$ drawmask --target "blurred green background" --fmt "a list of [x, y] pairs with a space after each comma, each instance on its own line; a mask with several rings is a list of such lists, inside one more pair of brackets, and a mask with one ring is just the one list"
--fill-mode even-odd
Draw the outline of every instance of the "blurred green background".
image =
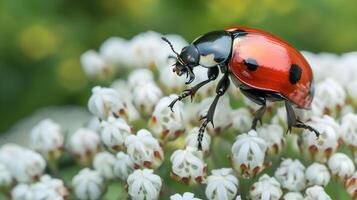
[[0, 132], [4, 131], [21, 118], [30, 114], [38, 108], [49, 105], [58, 105], [77, 104], [85, 106], [93, 84], [88, 81], [81, 69], [79, 62], [79, 56], [87, 49], [97, 49], [104, 40], [111, 36], [121, 36], [128, 39], [141, 32], [151, 30], [163, 33], [178, 33], [190, 41], [202, 33], [232, 25], [242, 25], [260, 28], [278, 35], [291, 43], [301, 50], [317, 52], [325, 51], [338, 53], [357, 50], [357, 23], [356, 0], [246, 0], [177, 0], [80, 0], [0, 0]]

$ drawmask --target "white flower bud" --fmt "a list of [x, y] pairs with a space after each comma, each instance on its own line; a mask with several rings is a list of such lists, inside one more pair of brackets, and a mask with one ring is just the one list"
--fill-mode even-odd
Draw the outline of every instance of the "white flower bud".
[[167, 65], [167, 66], [160, 69], [160, 78], [159, 76], [160, 85], [167, 93], [178, 92], [176, 93], [182, 92], [182, 91], [185, 87], [185, 85], [183, 84], [185, 81], [185, 76], [177, 76], [177, 74], [173, 72], [172, 66], [171, 68], [170, 65]]
[[26, 184], [17, 184], [11, 191], [11, 199], [14, 200], [28, 200], [32, 198], [32, 192], [30, 186]]
[[143, 85], [137, 85], [133, 90], [133, 98], [134, 104], [139, 111], [147, 115], [151, 115], [153, 110], [155, 106], [162, 96], [163, 94], [161, 90], [154, 82], [150, 82]]
[[263, 166], [265, 158], [265, 153], [267, 149], [267, 144], [265, 140], [257, 136], [256, 130], [251, 130], [246, 134], [242, 134], [237, 136], [236, 140], [233, 145], [231, 151], [231, 159], [233, 167], [239, 175], [247, 178], [254, 176], [263, 170]]
[[279, 182], [281, 185], [281, 187], [290, 191], [300, 191], [304, 189], [305, 187], [305, 168], [299, 160], [293, 160], [289, 158], [290, 159], [284, 159], [276, 170], [274, 176]]
[[100, 132], [101, 121], [98, 117], [94, 117], [94, 116], [87, 122], [86, 127], [94, 131], [95, 132]]
[[168, 106], [173, 100], [177, 98], [177, 95], [172, 95], [161, 98], [156, 105], [153, 113], [149, 122], [149, 126], [150, 126], [156, 138], [163, 141], [170, 141], [175, 139], [183, 133], [185, 129], [183, 118], [183, 106], [182, 102], [177, 102], [173, 108], [173, 113]]
[[170, 196], [170, 200], [200, 200], [202, 199], [196, 198], [195, 198], [193, 193], [187, 192], [186, 192], [182, 195], [178, 194], [172, 195]]
[[63, 152], [64, 140], [59, 124], [54, 123], [51, 119], [44, 119], [35, 126], [31, 131], [31, 147], [35, 150], [39, 152], [41, 154], [48, 160], [53, 160], [58, 158], [62, 153]]
[[114, 171], [114, 165], [116, 161], [116, 160], [115, 156], [108, 152], [100, 152], [96, 154], [93, 161], [93, 168], [98, 172], [106, 179], [111, 179], [115, 178]]
[[251, 113], [247, 108], [243, 107], [232, 111], [232, 122], [234, 130], [238, 132], [239, 133], [243, 133], [248, 132], [251, 128], [253, 117]]
[[343, 180], [349, 177], [354, 173], [355, 169], [355, 167], [352, 160], [345, 154], [341, 153], [335, 153], [335, 154], [331, 156], [331, 157], [328, 161], [328, 166], [332, 174], [333, 175], [338, 178], [342, 180]]
[[174, 179], [178, 180], [186, 184], [198, 183], [202, 183], [205, 181], [207, 166], [204, 162], [203, 159], [203, 153], [202, 151], [198, 151], [197, 148], [189, 147], [189, 146], [184, 150], [176, 150], [171, 156], [170, 160], [172, 164], [172, 168], [171, 175]]
[[127, 177], [133, 172], [134, 168], [134, 164], [130, 157], [126, 154], [122, 152], [118, 152], [116, 156], [116, 160], [114, 166], [114, 174], [121, 179], [121, 180], [126, 181]]
[[97, 171], [91, 170], [87, 168], [83, 168], [78, 174], [73, 177], [72, 182], [74, 192], [77, 198], [81, 200], [93, 200], [100, 199], [105, 189], [104, 181], [102, 177]]
[[265, 124], [257, 129], [258, 136], [262, 138], [266, 141], [268, 154], [272, 154], [271, 155], [280, 153], [283, 147], [284, 141], [283, 132], [284, 134], [284, 132], [281, 126], [273, 124], [267, 125]]
[[136, 135], [131, 135], [126, 138], [125, 143], [125, 144], [127, 148], [127, 152], [130, 157], [135, 164], [135, 168], [143, 167], [152, 168], [158, 168], [162, 163], [164, 159], [163, 151], [159, 144], [159, 143], [157, 139], [153, 137], [151, 133], [145, 129], [142, 129], [138, 131]]
[[205, 192], [206, 196], [208, 199], [217, 200], [234, 199], [237, 193], [238, 187], [238, 180], [233, 174], [232, 176], [233, 170], [230, 168], [223, 168], [221, 169], [211, 170], [212, 175], [208, 176], [207, 179], [207, 186]]
[[355, 172], [350, 178], [346, 179], [345, 183], [345, 187], [347, 192], [350, 196], [351, 198], [356, 199], [357, 197], [357, 172]]
[[130, 174], [127, 180], [128, 188], [128, 193], [131, 199], [136, 200], [155, 200], [159, 198], [159, 196], [162, 184], [161, 178], [157, 175], [153, 173], [153, 170], [147, 169], [141, 169], [143, 170], [138, 169], [140, 170], [136, 170], [131, 174]]
[[352, 148], [353, 151], [356, 151], [357, 149], [357, 114], [355, 114], [349, 113], [342, 117], [341, 124], [341, 134], [345, 144]]
[[[191, 129], [185, 139], [185, 142], [186, 146], [191, 146], [189, 147], [197, 148], [198, 146], [198, 140], [199, 128], [197, 127], [195, 127]], [[201, 143], [202, 147], [202, 151], [206, 154], [208, 153], [210, 146], [211, 140], [211, 136], [208, 134], [204, 134]]]
[[131, 129], [127, 122], [121, 118], [115, 118], [111, 116], [107, 118], [109, 119], [107, 120], [103, 120], [101, 123], [101, 129], [100, 133], [101, 139], [104, 145], [111, 149], [118, 151], [124, 149], [124, 145], [126, 137], [130, 135], [131, 135]]
[[128, 77], [128, 86], [133, 89], [139, 86], [139, 87], [146, 84], [155, 82], [154, 81], [154, 77], [153, 72], [147, 69], [137, 69], [130, 73]]
[[52, 178], [48, 175], [45, 175], [41, 177], [40, 181], [30, 186], [31, 194], [31, 198], [29, 199], [34, 199], [57, 200], [61, 200], [65, 199], [69, 196], [69, 192], [67, 188], [64, 185], [63, 181], [59, 179]]
[[331, 199], [328, 194], [324, 191], [323, 187], [315, 185], [315, 186], [310, 187], [306, 189], [305, 193], [305, 197], [304, 200], [331, 200]]
[[266, 173], [259, 178], [258, 182], [254, 183], [251, 188], [250, 193], [250, 197], [254, 200], [278, 200], [282, 197], [283, 193], [280, 187], [279, 183], [275, 178], [271, 177], [269, 177]]
[[89, 111], [96, 116], [102, 119], [106, 119], [108, 116], [115, 115], [122, 117], [126, 119], [127, 117], [127, 112], [128, 112], [126, 104], [123, 102], [122, 98], [118, 92], [111, 88], [106, 88], [98, 86], [97, 86], [92, 89], [92, 94], [90, 98], [89, 97], [88, 105]]
[[9, 189], [13, 182], [12, 176], [10, 172], [6, 167], [6, 166], [1, 163], [0, 164], [0, 192], [3, 189]]
[[299, 192], [289, 192], [285, 194], [281, 200], [304, 200], [303, 195]]
[[99, 50], [100, 55], [108, 61], [116, 65], [120, 65], [120, 67], [125, 67], [129, 65], [130, 65], [130, 52], [128, 51], [129, 45], [130, 45], [128, 41], [122, 38], [118, 37], [110, 37], [102, 44]]
[[100, 147], [100, 142], [99, 135], [95, 132], [89, 129], [85, 128], [79, 128], [71, 137], [69, 143], [70, 150], [75, 156], [79, 163], [83, 164], [87, 164], [91, 162], [92, 158], [98, 151]]
[[313, 163], [306, 169], [305, 173], [305, 177], [307, 181], [307, 185], [310, 186], [316, 185], [325, 186], [329, 183], [331, 177], [328, 168], [323, 164], [317, 163]]
[[109, 73], [112, 69], [111, 65], [108, 64], [104, 58], [95, 51], [93, 50], [88, 50], [82, 54], [80, 58], [80, 62], [85, 73], [88, 77], [101, 77]]
[[331, 124], [327, 123], [323, 123], [321, 119], [314, 117], [313, 116], [312, 121], [311, 121], [307, 123], [316, 129], [320, 132], [320, 135], [318, 139], [314, 133], [307, 130], [303, 130], [303, 141], [304, 147], [303, 149], [310, 155], [313, 160], [320, 162], [326, 162], [329, 157], [336, 151], [339, 145], [338, 140], [339, 136], [335, 129], [337, 127], [335, 127]]
[[351, 104], [353, 104], [356, 108], [357, 106], [357, 89], [356, 91], [357, 85], [357, 80], [354, 80], [352, 81], [346, 85], [347, 94], [349, 101], [350, 99]]

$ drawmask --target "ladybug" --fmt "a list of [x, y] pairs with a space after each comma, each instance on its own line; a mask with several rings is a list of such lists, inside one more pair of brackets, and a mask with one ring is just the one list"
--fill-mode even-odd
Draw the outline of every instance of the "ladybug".
[[199, 66], [208, 68], [207, 76], [207, 80], [201, 82], [189, 89], [183, 91], [169, 106], [172, 109], [175, 103], [189, 96], [192, 98], [199, 89], [217, 78], [220, 72], [224, 74], [217, 85], [215, 98], [210, 106], [202, 124], [199, 130], [198, 139], [198, 148], [201, 149], [201, 143], [205, 129], [210, 122], [214, 127], [213, 120], [214, 114], [217, 103], [220, 97], [226, 93], [231, 81], [248, 98], [257, 104], [261, 106], [254, 114], [251, 128], [256, 129], [258, 120], [261, 123], [262, 118], [266, 110], [266, 105], [267, 101], [284, 101], [287, 114], [288, 132], [290, 132], [292, 127], [307, 129], [315, 133], [318, 138], [319, 132], [314, 128], [298, 120], [294, 114], [293, 106], [304, 109], [309, 109], [314, 95], [314, 85], [312, 69], [300, 52], [283, 40], [271, 34], [261, 30], [253, 28], [237, 26], [207, 33], [198, 37], [189, 45], [183, 48], [180, 54], [175, 51], [169, 40], [163, 37], [162, 39], [168, 43], [177, 57], [173, 70], [178, 76], [185, 74], [189, 78], [185, 84], [189, 84], [196, 78], [192, 68]]

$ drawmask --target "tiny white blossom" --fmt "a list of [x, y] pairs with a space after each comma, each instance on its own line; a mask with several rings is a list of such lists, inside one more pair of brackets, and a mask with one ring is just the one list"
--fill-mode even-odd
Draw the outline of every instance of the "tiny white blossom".
[[313, 163], [306, 169], [305, 173], [305, 177], [307, 181], [307, 185], [309, 186], [316, 185], [325, 186], [329, 183], [331, 175], [327, 167], [323, 164], [317, 163]]
[[2, 189], [6, 189], [8, 188], [12, 185], [13, 181], [13, 180], [12, 176], [10, 172], [6, 167], [6, 166], [1, 163], [0, 164], [0, 192]]
[[331, 200], [331, 197], [324, 191], [323, 187], [315, 185], [315, 186], [310, 187], [306, 189], [305, 194], [304, 200]]
[[280, 165], [276, 170], [274, 176], [279, 182], [281, 185], [281, 187], [290, 191], [300, 191], [304, 189], [305, 187], [305, 168], [299, 160], [293, 160], [289, 158], [283, 160]]
[[151, 115], [153, 110], [155, 106], [162, 96], [163, 94], [161, 90], [155, 83], [156, 82], [152, 82], [142, 85], [138, 85], [134, 87], [133, 92], [133, 98], [134, 104], [138, 110], [144, 114], [149, 115]]
[[281, 200], [304, 200], [303, 195], [299, 192], [289, 192], [285, 194]]
[[340, 131], [345, 144], [352, 148], [353, 152], [357, 150], [357, 114], [355, 114], [349, 113], [342, 117], [341, 122], [341, 129]]
[[97, 171], [88, 169], [89, 168], [83, 168], [78, 174], [73, 177], [72, 182], [74, 193], [78, 199], [83, 200], [93, 200], [100, 199], [105, 189], [104, 181], [102, 177]]
[[281, 126], [274, 124], [266, 125], [265, 123], [264, 125], [258, 128], [257, 130], [258, 136], [264, 139], [267, 143], [267, 150], [270, 155], [271, 153], [271, 155], [280, 153], [283, 147], [284, 142], [284, 138], [283, 136], [284, 132]]
[[207, 186], [205, 192], [206, 196], [208, 199], [217, 200], [225, 200], [232, 199], [236, 196], [238, 188], [238, 180], [233, 174], [232, 176], [233, 170], [230, 168], [224, 168], [220, 169], [216, 169], [211, 171], [212, 175], [208, 176], [207, 179]]
[[357, 85], [357, 80], [354, 80], [352, 81], [346, 85], [347, 96], [350, 102], [356, 107], [357, 107], [357, 89], [356, 91]]
[[159, 198], [159, 196], [162, 184], [161, 178], [157, 175], [153, 173], [153, 170], [147, 169], [137, 169], [139, 170], [135, 170], [132, 174], [130, 174], [127, 180], [128, 188], [128, 193], [132, 200], [155, 200]]
[[123, 152], [118, 152], [116, 156], [116, 160], [114, 166], [114, 174], [122, 180], [125, 181], [129, 175], [130, 174], [133, 172], [134, 168], [134, 163], [129, 156]]
[[[209, 97], [215, 94], [216, 84], [217, 83], [210, 83], [212, 84], [208, 84], [198, 90], [195, 95], [195, 99], [203, 99], [207, 97]], [[208, 74], [207, 76], [208, 70], [208, 68], [198, 66], [192, 69], [195, 75], [195, 80], [190, 84], [195, 85], [199, 83], [208, 79]], [[217, 79], [219, 80], [220, 77], [218, 75]]]
[[175, 139], [180, 136], [184, 132], [185, 128], [183, 120], [183, 106], [182, 102], [177, 102], [173, 108], [172, 112], [168, 106], [173, 100], [177, 98], [177, 95], [171, 95], [161, 98], [156, 105], [150, 120], [149, 125], [155, 137], [163, 141], [170, 141]]
[[130, 135], [131, 135], [131, 129], [127, 122], [121, 118], [117, 118], [110, 116], [107, 120], [103, 120], [101, 123], [101, 129], [100, 133], [101, 139], [105, 146], [116, 151], [124, 149], [124, 145], [126, 137]]
[[82, 67], [85, 73], [88, 77], [101, 77], [109, 73], [112, 69], [111, 65], [108, 64], [104, 58], [95, 51], [93, 50], [89, 50], [87, 51], [81, 55], [80, 60]]
[[162, 67], [164, 68], [160, 69], [160, 78], [159, 76], [160, 85], [164, 90], [165, 91], [169, 93], [174, 92], [182, 92], [185, 86], [185, 84], [183, 84], [185, 81], [185, 76], [176, 76], [178, 75], [174, 72], [173, 71], [172, 67], [168, 65], [167, 67]]
[[[185, 142], [186, 146], [191, 146], [189, 147], [197, 148], [198, 144], [198, 140], [199, 128], [197, 127], [195, 127], [191, 129], [185, 139]], [[211, 140], [211, 136], [208, 134], [204, 134], [201, 143], [202, 147], [202, 151], [206, 153], [208, 153], [210, 146]]]
[[70, 150], [75, 156], [79, 163], [84, 164], [86, 164], [90, 162], [92, 158], [98, 151], [100, 147], [100, 140], [99, 135], [95, 132], [89, 129], [85, 128], [79, 128], [71, 137], [69, 142], [69, 146]]
[[30, 136], [31, 143], [31, 147], [35, 150], [39, 152], [41, 154], [48, 160], [52, 160], [58, 158], [62, 153], [63, 152], [64, 140], [61, 130], [60, 125], [54, 122], [50, 119], [44, 119], [35, 126], [31, 131], [31, 138]]
[[20, 184], [22, 183], [18, 184], [13, 188], [12, 187], [11, 194], [11, 199], [14, 200], [27, 200], [32, 198], [32, 193], [31, 188], [30, 186], [26, 184]]
[[144, 85], [149, 83], [153, 83], [154, 81], [154, 76], [152, 72], [148, 69], [137, 69], [130, 73], [128, 77], [128, 86], [133, 89], [133, 88]]
[[89, 97], [88, 105], [89, 111], [96, 116], [102, 119], [106, 119], [108, 116], [115, 115], [122, 117], [126, 119], [127, 117], [127, 107], [119, 93], [115, 90], [111, 88], [106, 88], [98, 86], [97, 86], [92, 89], [92, 94], [90, 98]]
[[40, 181], [30, 186], [31, 194], [31, 198], [29, 199], [57, 200], [61, 200], [65, 199], [69, 196], [69, 192], [67, 188], [64, 185], [63, 181], [59, 179], [52, 178], [48, 175], [45, 175], [41, 177]]
[[188, 146], [185, 150], [181, 150], [181, 149], [175, 151], [171, 156], [170, 160], [172, 164], [172, 169], [171, 174], [173, 178], [178, 180], [186, 184], [199, 183], [201, 183], [205, 181], [207, 165], [204, 163], [203, 158], [203, 153], [202, 151], [198, 151], [197, 148], [190, 147]]
[[195, 198], [193, 193], [187, 192], [186, 192], [182, 195], [178, 194], [172, 195], [170, 196], [170, 200], [200, 200], [202, 199], [196, 198]]
[[328, 161], [328, 166], [332, 174], [333, 175], [338, 178], [342, 180], [343, 180], [349, 177], [354, 173], [355, 169], [355, 167], [352, 160], [345, 154], [341, 153], [335, 153], [335, 154], [331, 156], [331, 157]]
[[265, 153], [267, 149], [267, 144], [265, 140], [257, 136], [256, 130], [252, 130], [245, 134], [238, 135], [231, 149], [231, 158], [233, 167], [240, 176], [246, 177], [250, 177], [254, 176], [263, 170], [263, 168], [265, 157]]
[[110, 37], [100, 45], [99, 54], [106, 60], [113, 64], [118, 65], [121, 67], [130, 65], [130, 53], [128, 50], [130, 47], [129, 41], [119, 37]]
[[316, 129], [321, 133], [318, 139], [314, 133], [307, 130], [303, 130], [303, 143], [304, 145], [303, 150], [307, 151], [308, 155], [310, 155], [313, 160], [320, 162], [326, 162], [329, 157], [336, 151], [339, 145], [339, 136], [336, 130], [336, 127], [330, 123], [326, 123], [319, 118], [313, 117], [311, 121], [307, 123]]
[[87, 122], [86, 127], [94, 131], [95, 132], [100, 132], [100, 130], [101, 126], [100, 128], [101, 122], [100, 124], [101, 120], [97, 117], [94, 116]]
[[164, 159], [163, 151], [157, 139], [153, 137], [151, 133], [145, 129], [142, 129], [138, 131], [136, 135], [131, 135], [126, 138], [125, 143], [125, 144], [127, 148], [127, 152], [130, 157], [135, 164], [136, 169], [137, 168], [142, 167], [154, 168], [158, 168], [162, 163]]
[[238, 133], [244, 133], [250, 130], [251, 128], [253, 118], [252, 114], [247, 108], [243, 107], [232, 111], [232, 126], [234, 130], [238, 131]]
[[100, 152], [96, 154], [93, 160], [93, 168], [98, 172], [106, 179], [111, 179], [115, 178], [114, 171], [114, 165], [116, 161], [116, 160], [115, 156], [108, 152]]
[[282, 197], [283, 193], [280, 187], [279, 183], [275, 178], [271, 177], [266, 174], [264, 174], [259, 178], [258, 182], [255, 182], [252, 186], [249, 194], [252, 199], [253, 200], [278, 200]]
[[356, 199], [357, 195], [357, 172], [354, 172], [354, 173], [350, 178], [346, 179], [345, 183], [345, 187], [347, 192], [350, 196], [351, 198]]

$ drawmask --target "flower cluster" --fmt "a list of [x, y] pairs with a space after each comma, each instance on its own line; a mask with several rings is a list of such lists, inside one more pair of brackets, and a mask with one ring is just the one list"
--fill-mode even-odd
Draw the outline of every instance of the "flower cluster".
[[[267, 113], [263, 119], [263, 125], [258, 124], [257, 130], [251, 130], [251, 124], [257, 106], [239, 92], [232, 83], [229, 93], [219, 99], [214, 117], [214, 126], [209, 124], [202, 138], [202, 150], [198, 150], [199, 119], [206, 115], [215, 91], [215, 83], [205, 86], [195, 94], [192, 101], [178, 101], [171, 110], [168, 106], [185, 87], [184, 80], [172, 72], [172, 52], [168, 45], [161, 40], [162, 34], [151, 31], [137, 35], [130, 40], [117, 37], [108, 38], [97, 51], [91, 50], [83, 53], [80, 59], [84, 72], [92, 79], [115, 79], [110, 86], [99, 85], [92, 88], [88, 103], [88, 109], [92, 116], [89, 122], [64, 136], [65, 124], [60, 124], [50, 119], [44, 119], [34, 126], [30, 132], [29, 148], [23, 147], [13, 144], [5, 144], [0, 149], [0, 189], [9, 193], [12, 199], [65, 199], [72, 195], [76, 199], [105, 199], [110, 190], [111, 184], [119, 183], [127, 193], [122, 195], [116, 190], [118, 196], [135, 200], [154, 200], [158, 199], [187, 200], [207, 199], [222, 200], [240, 199], [289, 200], [299, 199], [312, 200], [327, 200], [337, 196], [324, 188], [329, 184], [344, 184], [347, 194], [357, 199], [357, 173], [355, 167], [357, 160], [357, 93], [355, 89], [357, 85], [357, 53], [348, 53], [341, 56], [303, 52], [310, 63], [314, 72], [316, 83], [315, 97], [311, 110], [294, 109], [298, 119], [316, 128], [321, 134], [318, 139], [310, 130], [294, 129], [290, 135], [285, 135], [287, 120], [285, 108], [273, 103], [268, 105]], [[44, 174], [48, 173], [55, 177], [60, 177], [68, 165], [77, 165], [75, 175], [71, 174], [70, 180], [63, 181]], [[188, 44], [182, 37], [176, 35], [166, 35], [176, 50]], [[207, 79], [207, 69], [198, 66], [194, 71], [196, 78], [193, 85]], [[186, 187], [187, 192], [177, 193], [175, 181]]]

